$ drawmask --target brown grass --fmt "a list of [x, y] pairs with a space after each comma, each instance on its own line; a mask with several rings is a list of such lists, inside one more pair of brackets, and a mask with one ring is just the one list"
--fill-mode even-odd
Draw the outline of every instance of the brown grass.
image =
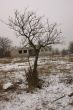
[[6, 64], [11, 63], [12, 59], [8, 58], [4, 58], [0, 59], [0, 61], [1, 64]]
[[47, 65], [39, 66], [38, 69], [39, 74], [50, 74], [53, 67], [52, 64], [45, 64]]
[[1, 81], [0, 81], [0, 92], [2, 89], [3, 82]]
[[73, 106], [73, 101], [68, 104], [72, 106]]
[[73, 57], [69, 57], [69, 61], [72, 62], [73, 62]]
[[28, 59], [26, 58], [19, 58], [21, 59], [17, 59], [17, 60], [13, 62], [15, 63], [19, 63], [28, 62]]

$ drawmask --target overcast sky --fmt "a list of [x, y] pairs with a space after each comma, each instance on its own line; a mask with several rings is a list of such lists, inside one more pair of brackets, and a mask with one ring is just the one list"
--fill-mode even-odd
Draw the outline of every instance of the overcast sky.
[[[66, 43], [70, 41], [73, 41], [73, 0], [0, 0], [0, 19], [5, 20], [3, 21], [8, 22], [8, 18], [9, 16], [13, 16], [13, 14], [14, 10], [18, 9], [19, 11], [21, 10], [23, 11], [26, 7], [31, 10], [34, 11], [36, 11], [39, 15], [43, 15], [47, 18], [48, 18], [50, 22], [57, 22], [57, 23], [62, 25], [60, 26], [62, 30], [64, 38], [64, 41], [66, 41]], [[18, 37], [17, 39], [13, 31], [9, 29], [9, 27], [4, 24], [0, 22], [0, 36], [3, 36], [8, 37], [13, 40], [14, 44], [15, 45], [19, 44], [19, 42]]]

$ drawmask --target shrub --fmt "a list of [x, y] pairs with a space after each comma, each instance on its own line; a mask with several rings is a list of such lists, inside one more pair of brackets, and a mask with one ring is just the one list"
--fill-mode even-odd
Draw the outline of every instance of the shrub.
[[41, 88], [42, 84], [40, 79], [38, 77], [38, 71], [37, 73], [33, 73], [33, 71], [34, 70], [30, 69], [29, 70], [26, 74], [26, 80], [28, 84], [29, 91], [31, 91], [35, 89], [36, 88]]

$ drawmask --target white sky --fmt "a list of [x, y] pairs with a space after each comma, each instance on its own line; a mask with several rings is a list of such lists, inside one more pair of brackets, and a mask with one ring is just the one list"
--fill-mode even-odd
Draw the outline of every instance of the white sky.
[[[73, 0], [0, 0], [0, 19], [5, 20], [3, 21], [8, 22], [8, 18], [9, 16], [13, 16], [13, 13], [15, 9], [18, 9], [19, 11], [25, 9], [27, 7], [33, 11], [36, 11], [39, 15], [43, 15], [47, 18], [48, 18], [50, 22], [58, 22], [56, 23], [61, 24], [61, 28], [64, 36], [64, 41], [69, 42], [69, 41], [73, 41]], [[19, 44], [19, 41], [17, 37], [16, 39], [15, 33], [11, 30], [4, 24], [0, 22], [0, 36], [3, 36], [8, 37], [13, 40], [14, 44], [15, 45]]]

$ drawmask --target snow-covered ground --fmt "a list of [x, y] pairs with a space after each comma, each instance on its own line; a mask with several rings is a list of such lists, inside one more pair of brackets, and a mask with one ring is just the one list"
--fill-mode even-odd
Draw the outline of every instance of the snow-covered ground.
[[[26, 89], [27, 85], [25, 76], [25, 72], [24, 70], [28, 68], [28, 62], [22, 62], [18, 63], [15, 61], [19, 59], [13, 59], [12, 62], [11, 62], [7, 64], [0, 64], [0, 81], [2, 84], [3, 90], [1, 91], [0, 89], [0, 110], [73, 110], [73, 64], [72, 62], [64, 61], [57, 60], [53, 61], [48, 58], [44, 57], [46, 58], [42, 57], [44, 58], [39, 58], [38, 64], [39, 76], [44, 82], [42, 88], [43, 89], [37, 89], [32, 93], [27, 92]], [[17, 84], [18, 88], [14, 90], [10, 89], [11, 90], [6, 90], [9, 86], [13, 86], [13, 84]], [[31, 58], [30, 61], [31, 61], [31, 65], [33, 65], [33, 58]], [[43, 71], [44, 69], [44, 73], [42, 73]]]

